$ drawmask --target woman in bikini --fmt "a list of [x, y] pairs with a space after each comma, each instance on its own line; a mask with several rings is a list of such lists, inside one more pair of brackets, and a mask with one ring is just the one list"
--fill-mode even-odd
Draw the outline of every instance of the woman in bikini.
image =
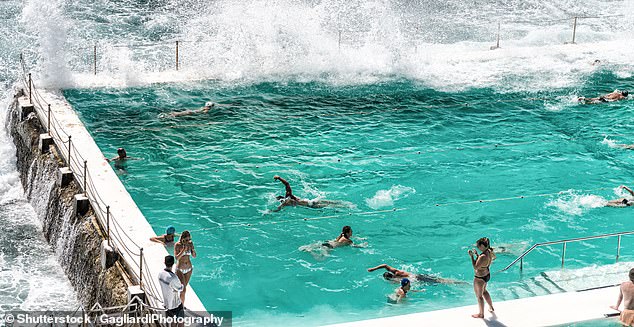
[[489, 312], [494, 312], [491, 298], [489, 293], [486, 289], [487, 284], [490, 279], [490, 266], [495, 257], [493, 250], [490, 246], [490, 242], [488, 238], [484, 237], [477, 240], [476, 245], [481, 252], [479, 255], [476, 249], [467, 251], [470, 256], [474, 270], [474, 289], [479, 307], [479, 314], [473, 314], [472, 317], [477, 318], [484, 318], [484, 301], [486, 301], [489, 306]]
[[183, 286], [183, 290], [180, 294], [181, 302], [185, 304], [185, 295], [186, 289], [192, 274], [193, 266], [190, 259], [192, 257], [196, 258], [196, 252], [192, 241], [191, 240], [191, 236], [189, 231], [183, 231], [178, 242], [175, 244], [174, 251], [177, 262], [175, 272]]

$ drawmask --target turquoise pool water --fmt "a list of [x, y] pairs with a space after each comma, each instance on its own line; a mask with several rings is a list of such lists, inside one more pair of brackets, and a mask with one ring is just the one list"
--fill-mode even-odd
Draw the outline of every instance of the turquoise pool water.
[[[416, 272], [472, 282], [472, 270], [467, 251], [478, 237], [487, 236], [511, 252], [500, 254], [492, 269], [500, 269], [535, 242], [633, 229], [631, 209], [602, 208], [604, 200], [618, 197], [615, 187], [634, 181], [633, 152], [614, 147], [614, 143], [634, 143], [630, 130], [634, 122], [634, 101], [581, 106], [572, 102], [574, 95], [597, 95], [618, 88], [631, 88], [634, 78], [614, 75], [607, 69], [599, 69], [577, 86], [540, 92], [504, 92], [484, 87], [444, 93], [414, 81], [397, 79], [362, 85], [337, 85], [325, 83], [223, 83], [215, 81], [118, 89], [70, 89], [64, 92], [106, 156], [114, 156], [117, 147], [124, 146], [130, 156], [143, 159], [129, 162], [120, 178], [158, 234], [169, 224], [192, 232], [198, 252], [191, 284], [209, 310], [231, 310], [241, 326], [277, 323], [314, 325], [431, 310], [475, 303], [471, 285], [414, 285], [427, 291], [412, 295], [404, 305], [390, 305], [385, 298], [396, 286], [383, 280], [379, 272], [367, 273], [366, 268], [383, 263]], [[615, 238], [568, 245], [567, 267], [614, 262]], [[288, 179], [298, 197], [347, 201], [349, 208], [287, 208], [275, 213], [275, 196], [283, 194], [284, 186], [272, 179], [275, 174]], [[516, 268], [495, 276], [489, 288], [495, 302], [521, 296], [511, 290], [523, 285]], [[561, 246], [541, 249], [526, 259], [524, 278], [559, 265]], [[316, 244], [337, 237], [343, 225], [351, 225], [359, 247], [341, 248], [325, 254]], [[208, 99], [224, 104], [209, 114], [168, 119], [158, 118], [163, 113], [200, 107]], [[633, 241], [624, 237], [622, 253], [624, 261], [632, 258]], [[448, 204], [520, 196], [526, 198], [476, 203]]]

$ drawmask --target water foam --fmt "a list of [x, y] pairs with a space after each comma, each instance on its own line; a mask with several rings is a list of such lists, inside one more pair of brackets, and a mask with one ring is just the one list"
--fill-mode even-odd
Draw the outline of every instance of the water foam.
[[[162, 4], [168, 11], [138, 12], [135, 6], [119, 8], [142, 21], [149, 30], [143, 34], [133, 21], [127, 22], [129, 38], [115, 39], [113, 35], [100, 30], [100, 19], [112, 19], [104, 13], [95, 12], [95, 21], [85, 19], [77, 8], [76, 18], [62, 11], [81, 5], [62, 1], [31, 0], [23, 11], [23, 23], [45, 19], [42, 24], [31, 24], [30, 33], [38, 36], [41, 57], [40, 68], [49, 86], [93, 87], [98, 86], [133, 86], [149, 83], [212, 79], [234, 82], [289, 81], [319, 81], [337, 84], [366, 84], [398, 78], [417, 80], [435, 89], [451, 91], [490, 87], [500, 91], [537, 91], [570, 86], [583, 81], [598, 68], [590, 64], [597, 58], [622, 76], [631, 75], [630, 54], [634, 41], [621, 31], [632, 26], [631, 12], [621, 11], [626, 17], [581, 20], [577, 32], [577, 46], [562, 45], [571, 38], [570, 21], [551, 22], [593, 8], [593, 12], [610, 12], [609, 4], [589, 0], [582, 3], [536, 2], [527, 6], [524, 2], [484, 3], [469, 5], [430, 1], [414, 4], [384, 0], [343, 2], [332, 0], [313, 2], [282, 0], [264, 3], [259, 1], [217, 1], [183, 6], [173, 0]], [[91, 47], [98, 42], [98, 77], [86, 72], [91, 66]], [[495, 37], [498, 21], [502, 21], [502, 48], [494, 51], [488, 50]], [[174, 40], [181, 40], [180, 51], [181, 71], [174, 71]], [[130, 44], [136, 42], [158, 43], [156, 40], [167, 40], [153, 46]], [[69, 79], [68, 70], [77, 72]], [[438, 7], [438, 11], [428, 11], [429, 7]]]
[[384, 207], [389, 207], [394, 205], [395, 201], [405, 198], [412, 194], [416, 193], [416, 190], [413, 188], [400, 185], [393, 185], [390, 189], [386, 190], [381, 190], [377, 191], [375, 195], [371, 198], [366, 198], [366, 203], [370, 208], [374, 209], [378, 209]]
[[546, 206], [554, 207], [563, 212], [572, 215], [579, 216], [591, 209], [605, 206], [607, 204], [607, 200], [601, 197], [596, 195], [580, 194], [576, 191], [572, 190], [567, 190], [569, 191], [562, 192], [559, 197], [548, 202]]

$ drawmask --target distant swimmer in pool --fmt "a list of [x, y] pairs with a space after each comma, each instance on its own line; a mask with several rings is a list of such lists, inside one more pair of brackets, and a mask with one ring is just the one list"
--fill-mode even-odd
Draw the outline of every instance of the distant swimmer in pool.
[[213, 108], [217, 105], [216, 104], [212, 102], [206, 102], [204, 106], [202, 108], [195, 110], [188, 110], [171, 112], [166, 114], [161, 114], [160, 113], [159, 118], [171, 118], [185, 116], [193, 115], [203, 113], [207, 113]]
[[[611, 207], [628, 207], [634, 205], [634, 200], [625, 198], [620, 198], [615, 200], [611, 200], [607, 202], [606, 206]], [[628, 187], [622, 184], [619, 188], [624, 189], [634, 197], [634, 191], [633, 191]]]
[[112, 162], [114, 163], [114, 167], [121, 170], [125, 170], [125, 163], [129, 160], [139, 160], [139, 158], [129, 157], [127, 154], [126, 150], [123, 148], [118, 148], [117, 151], [117, 156], [110, 159], [106, 158], [107, 163], [108, 162]]
[[275, 212], [280, 211], [283, 207], [288, 206], [302, 206], [312, 208], [324, 208], [328, 207], [341, 208], [347, 208], [351, 207], [351, 204], [347, 202], [341, 201], [318, 199], [309, 200], [305, 199], [301, 199], [293, 195], [291, 187], [289, 183], [284, 179], [276, 175], [273, 180], [279, 180], [285, 187], [285, 196], [276, 196], [277, 200], [281, 202], [277, 209], [273, 210]]
[[328, 241], [323, 243], [322, 246], [328, 248], [335, 248], [350, 245], [354, 244], [353, 243], [352, 239], [351, 241], [352, 234], [352, 230], [350, 226], [344, 226], [341, 233], [336, 239], [332, 241]]
[[591, 98], [580, 97], [576, 100], [578, 101], [587, 104], [594, 104], [606, 102], [612, 102], [622, 100], [627, 98], [630, 92], [626, 91], [622, 91], [616, 90], [615, 91], [604, 95], [599, 97]]
[[407, 272], [402, 270], [396, 269], [386, 264], [381, 264], [381, 265], [368, 269], [368, 272], [372, 272], [379, 269], [383, 269], [388, 270], [382, 276], [387, 280], [394, 281], [398, 281], [405, 278], [423, 283], [434, 284], [468, 284], [465, 282], [437, 277], [425, 274], [416, 274]]

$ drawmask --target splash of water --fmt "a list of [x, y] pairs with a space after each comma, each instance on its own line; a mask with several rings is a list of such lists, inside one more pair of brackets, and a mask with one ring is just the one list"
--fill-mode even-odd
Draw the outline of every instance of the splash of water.
[[416, 193], [416, 190], [413, 188], [400, 185], [393, 185], [390, 189], [386, 190], [381, 190], [377, 191], [375, 195], [371, 198], [366, 198], [366, 203], [370, 208], [374, 209], [378, 209], [384, 207], [389, 207], [394, 205], [395, 201], [405, 198], [412, 194]]

